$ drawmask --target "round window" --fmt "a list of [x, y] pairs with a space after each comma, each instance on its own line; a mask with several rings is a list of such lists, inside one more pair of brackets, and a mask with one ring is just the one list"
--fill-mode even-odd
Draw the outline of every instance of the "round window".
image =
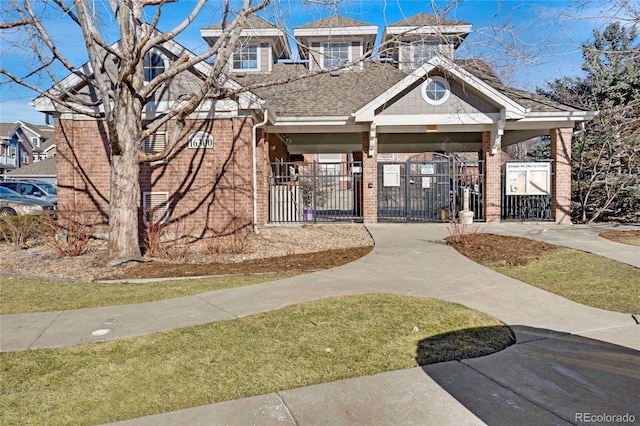
[[422, 95], [425, 101], [431, 104], [436, 105], [444, 103], [448, 98], [450, 94], [450, 86], [447, 80], [442, 77], [434, 76], [429, 78], [422, 84]]

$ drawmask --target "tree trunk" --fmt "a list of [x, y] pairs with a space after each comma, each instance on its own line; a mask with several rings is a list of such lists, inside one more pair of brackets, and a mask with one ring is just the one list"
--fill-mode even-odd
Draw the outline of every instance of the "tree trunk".
[[119, 154], [112, 154], [111, 159], [110, 207], [109, 234], [109, 255], [112, 261], [137, 260], [142, 259], [139, 238], [139, 216], [140, 192], [139, 177], [140, 169], [138, 159], [139, 153], [137, 143], [140, 126], [133, 120], [129, 121], [125, 118], [115, 124], [117, 131], [117, 135], [112, 135], [117, 141], [112, 141], [112, 146], [117, 145], [120, 149]]

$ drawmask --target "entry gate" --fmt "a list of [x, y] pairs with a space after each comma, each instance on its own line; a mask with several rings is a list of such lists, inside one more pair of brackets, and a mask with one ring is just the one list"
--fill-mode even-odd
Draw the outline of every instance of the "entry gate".
[[464, 206], [464, 200], [466, 200], [466, 208], [474, 212], [474, 220], [484, 220], [483, 162], [464, 162], [440, 153], [424, 153], [413, 156], [405, 162], [378, 163], [378, 220], [397, 222], [438, 222], [452, 220]]

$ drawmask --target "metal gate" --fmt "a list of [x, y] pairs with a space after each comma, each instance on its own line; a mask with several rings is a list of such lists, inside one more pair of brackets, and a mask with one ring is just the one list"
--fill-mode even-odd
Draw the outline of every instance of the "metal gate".
[[269, 205], [269, 214], [268, 219], [270, 223], [305, 223], [345, 221], [357, 222], [362, 221], [362, 163], [357, 161], [344, 162], [279, 162], [270, 164]]
[[426, 153], [411, 157], [404, 163], [378, 163], [378, 219], [382, 221], [401, 221], [432, 222], [445, 220], [451, 215], [452, 199], [451, 158], [445, 155], [436, 153]]
[[421, 153], [410, 158], [405, 162], [386, 162], [378, 164], [378, 220], [397, 222], [438, 222], [452, 220], [463, 207], [474, 212], [474, 220], [484, 220], [484, 174], [482, 161], [464, 162], [452, 157], [438, 153]]

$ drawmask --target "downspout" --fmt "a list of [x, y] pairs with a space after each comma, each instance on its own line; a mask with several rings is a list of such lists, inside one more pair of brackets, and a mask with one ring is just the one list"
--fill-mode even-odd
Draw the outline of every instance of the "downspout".
[[263, 126], [267, 123], [268, 119], [268, 111], [269, 110], [265, 109], [264, 114], [264, 119], [261, 123], [255, 124], [252, 128], [252, 190], [253, 212], [253, 230], [255, 234], [259, 233], [257, 227], [257, 160], [256, 155], [257, 133], [257, 129]]

